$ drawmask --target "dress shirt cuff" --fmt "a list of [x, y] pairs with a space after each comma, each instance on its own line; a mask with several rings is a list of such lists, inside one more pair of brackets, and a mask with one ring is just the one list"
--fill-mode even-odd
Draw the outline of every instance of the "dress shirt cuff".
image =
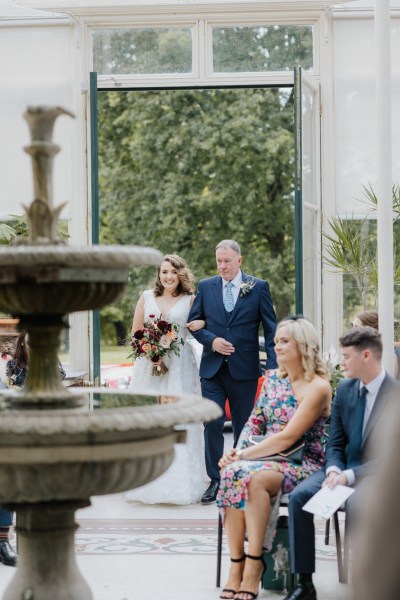
[[339, 468], [335, 466], [331, 466], [326, 469], [326, 475], [329, 475], [330, 472], [334, 472], [338, 474], [342, 473], [342, 470]]
[[353, 470], [351, 469], [347, 469], [343, 471], [343, 474], [347, 477], [348, 485], [348, 486], [352, 486], [354, 484], [355, 480], [355, 475]]

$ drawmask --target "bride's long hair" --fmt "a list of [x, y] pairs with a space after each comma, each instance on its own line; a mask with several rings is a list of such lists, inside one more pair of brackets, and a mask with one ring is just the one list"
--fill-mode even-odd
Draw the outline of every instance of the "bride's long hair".
[[195, 288], [195, 277], [184, 259], [174, 254], [164, 256], [159, 266], [158, 266], [156, 279], [153, 291], [155, 296], [161, 296], [165, 290], [160, 279], [160, 271], [162, 263], [168, 261], [176, 270], [179, 278], [179, 282], [173, 296], [186, 295], [193, 295]]

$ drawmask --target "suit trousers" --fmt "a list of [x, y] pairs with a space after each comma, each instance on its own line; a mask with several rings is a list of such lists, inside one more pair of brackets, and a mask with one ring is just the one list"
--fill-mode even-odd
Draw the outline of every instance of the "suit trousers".
[[253, 408], [259, 379], [253, 379], [241, 381], [234, 379], [230, 373], [228, 364], [225, 360], [215, 376], [209, 379], [201, 378], [202, 396], [215, 402], [223, 411], [223, 416], [211, 422], [205, 424], [204, 429], [205, 451], [205, 460], [207, 473], [211, 480], [220, 481], [218, 462], [224, 452], [224, 444], [223, 429], [226, 418], [225, 413], [225, 404], [228, 397], [231, 412], [234, 441], [235, 447], [241, 432]]
[[[321, 489], [322, 484], [326, 477], [325, 470], [320, 470], [310, 476], [294, 488], [290, 494], [289, 507], [289, 529], [290, 551], [291, 573], [315, 573], [315, 536], [314, 517], [312, 513], [301, 510], [305, 503], [316, 493]], [[356, 486], [355, 491], [349, 498], [346, 503], [346, 527], [353, 528], [356, 523], [360, 504], [365, 496], [365, 487], [369, 488], [369, 477], [365, 478]]]
[[0, 506], [0, 528], [9, 527], [12, 525], [13, 517], [13, 513], [8, 511], [3, 510]]
[[290, 551], [291, 573], [315, 573], [315, 537], [314, 518], [312, 514], [302, 510], [303, 506], [313, 495], [319, 491], [326, 476], [324, 470], [320, 470], [301, 482], [294, 488], [290, 494], [289, 507], [289, 531]]

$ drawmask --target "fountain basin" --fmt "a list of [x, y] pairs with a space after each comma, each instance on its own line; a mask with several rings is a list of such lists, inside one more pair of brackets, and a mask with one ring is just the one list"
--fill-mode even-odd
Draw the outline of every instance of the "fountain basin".
[[[193, 395], [177, 396], [169, 399], [168, 404], [159, 404], [159, 397], [147, 394], [132, 394], [122, 391], [117, 393], [99, 388], [86, 393], [86, 405], [74, 410], [69, 409], [20, 411], [4, 409], [0, 419], [0, 503], [13, 504], [41, 502], [87, 500], [90, 496], [114, 493], [141, 486], [162, 474], [170, 465], [173, 459], [175, 443], [184, 441], [185, 433], [174, 428], [187, 423], [207, 421], [219, 417], [221, 411], [215, 403]], [[6, 397], [12, 406], [12, 394], [8, 393]]]
[[116, 300], [126, 288], [128, 279], [128, 269], [133, 265], [154, 265], [160, 262], [162, 255], [159, 251], [151, 248], [132, 246], [98, 246], [86, 247], [58, 245], [19, 245], [0, 249], [0, 310], [19, 315], [63, 315], [70, 312], [99, 309]]

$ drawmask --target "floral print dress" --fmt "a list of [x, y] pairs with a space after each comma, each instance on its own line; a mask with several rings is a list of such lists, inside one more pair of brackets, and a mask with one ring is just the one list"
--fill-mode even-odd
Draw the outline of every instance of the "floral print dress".
[[[325, 418], [320, 417], [304, 435], [303, 439], [305, 443], [303, 463], [299, 466], [289, 462], [268, 461], [259, 459], [236, 461], [226, 467], [222, 475], [216, 504], [223, 509], [229, 507], [245, 510], [249, 484], [252, 474], [262, 470], [274, 470], [283, 474], [282, 493], [288, 493], [302, 480], [321, 468], [324, 462]], [[250, 444], [248, 440], [251, 435], [273, 435], [282, 431], [297, 409], [297, 403], [289, 378], [279, 378], [276, 370], [271, 370], [266, 373], [265, 383], [257, 402], [242, 432], [237, 445], [238, 449], [247, 448]]]

